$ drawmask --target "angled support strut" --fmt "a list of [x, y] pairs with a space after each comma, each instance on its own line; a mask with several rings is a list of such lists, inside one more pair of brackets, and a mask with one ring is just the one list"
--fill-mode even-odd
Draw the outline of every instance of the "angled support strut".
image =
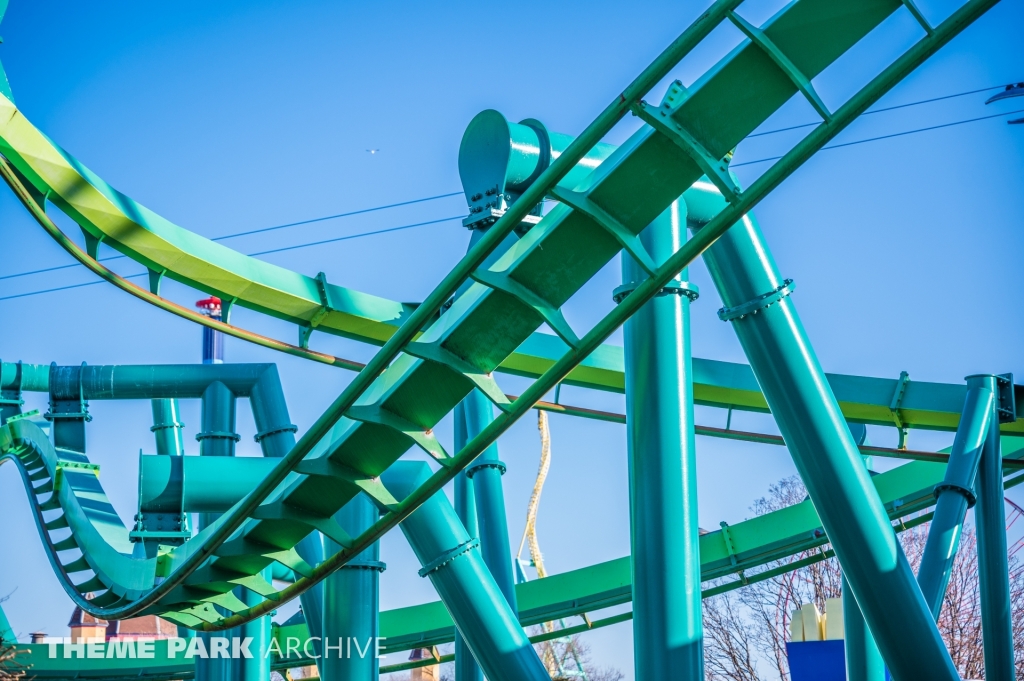
[[[800, 321], [791, 296], [785, 296], [757, 313], [731, 319], [733, 326], [782, 433], [865, 618], [895, 679], [923, 678], [956, 681], [959, 677], [878, 496], [861, 461], [860, 454]], [[704, 257], [725, 306], [734, 308], [785, 286], [757, 223], [747, 214], [705, 252]], [[899, 623], [889, 615], [894, 611], [902, 613]], [[696, 185], [690, 192], [707, 191]]]

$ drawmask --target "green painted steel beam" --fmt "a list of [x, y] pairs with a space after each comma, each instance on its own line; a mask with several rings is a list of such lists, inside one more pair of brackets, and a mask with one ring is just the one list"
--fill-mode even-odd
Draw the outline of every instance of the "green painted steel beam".
[[[693, 361], [694, 403], [700, 405], [768, 413], [767, 404], [749, 365], [694, 357]], [[957, 429], [967, 389], [965, 385], [917, 381], [911, 381], [906, 387], [900, 409], [903, 421], [907, 427], [953, 432]], [[895, 427], [890, 405], [900, 380], [825, 373], [846, 419], [852, 422]], [[571, 385], [616, 392], [624, 392], [622, 347], [603, 345], [580, 364], [563, 383]], [[558, 337], [535, 333], [498, 369], [531, 378], [541, 376], [568, 349]], [[48, 392], [48, 365], [22, 364], [26, 379], [21, 389], [27, 392]], [[1024, 433], [1024, 385], [1015, 385], [1017, 417], [1014, 422], [1001, 424], [1002, 434]], [[14, 384], [17, 363], [5, 362], [0, 367], [2, 374], [1, 388]], [[173, 391], [175, 397], [199, 397], [186, 387], [178, 386]]]
[[[735, 4], [722, 0], [701, 17], [536, 180], [443, 280], [294, 447], [281, 450], [281, 464], [240, 503], [197, 538], [163, 556], [166, 575], [157, 583], [156, 565], [135, 571], [121, 583], [102, 573], [68, 591], [85, 610], [102, 617], [122, 617], [158, 610], [182, 624], [209, 631], [232, 627], [269, 612], [280, 602], [316, 589], [320, 581], [412, 514], [559, 382], [646, 301], [812, 155], [893, 86], [991, 6], [996, 0], [970, 0], [928, 36], [921, 39], [835, 112], [831, 122], [814, 130], [656, 271], [511, 405], [500, 398], [501, 413], [454, 458], [441, 451], [431, 428], [476, 386], [495, 396], [490, 375], [547, 320], [543, 310], [556, 311], [673, 200], [700, 178], [700, 166], [672, 140], [645, 126], [593, 172], [585, 187], [566, 196], [573, 206], [557, 206], [492, 266], [485, 266], [496, 249], [552, 187], [625, 112], [683, 56], [706, 36]], [[795, 93], [793, 83], [765, 75], [776, 67], [770, 58], [743, 45], [708, 74], [673, 113], [675, 122], [696, 124], [703, 149], [723, 155]], [[820, 0], [797, 0], [780, 13], [765, 32], [811, 78], [902, 5], [888, 0], [874, 0], [837, 11], [834, 4]], [[343, 550], [314, 565], [294, 558], [290, 551], [314, 530], [333, 531], [332, 514], [412, 446], [424, 447], [443, 468], [399, 504], [389, 505], [386, 515]], [[258, 604], [224, 617], [213, 609], [218, 597], [241, 582], [256, 593], [265, 588], [251, 580], [272, 561], [288, 561], [301, 578]], [[54, 475], [59, 458], [36, 433], [30, 448], [19, 452], [34, 462], [42, 458], [47, 475]], [[430, 319], [470, 277], [498, 282], [471, 285], [434, 324]], [[115, 586], [92, 602], [75, 596], [101, 586]], [[805, 44], [798, 38], [810, 30], [820, 39]], [[746, 99], [752, 82], [759, 96]], [[268, 544], [282, 550], [266, 553]]]
[[[210, 294], [303, 326], [316, 317], [319, 330], [378, 345], [386, 342], [409, 315], [413, 307], [310, 278], [240, 254], [172, 224], [117, 192], [38, 131], [11, 105], [0, 100], [0, 110], [7, 106], [6, 124], [0, 124], [0, 148], [38, 190], [86, 226], [86, 232], [146, 266]], [[695, 403], [767, 412], [767, 405], [748, 366], [694, 358]], [[894, 423], [889, 406], [899, 380], [837, 375], [828, 376], [846, 420], [883, 425]], [[961, 386], [911, 381], [901, 404], [901, 416], [908, 427], [955, 430], [964, 390]], [[569, 374], [566, 384], [620, 392], [624, 390], [622, 348], [603, 345]], [[497, 370], [533, 378], [542, 375], [567, 349], [560, 338], [534, 333], [500, 364]], [[1022, 396], [1017, 422], [1003, 425], [1002, 432], [1024, 432], [1024, 387], [1017, 387]], [[120, 241], [100, 230], [109, 229]]]

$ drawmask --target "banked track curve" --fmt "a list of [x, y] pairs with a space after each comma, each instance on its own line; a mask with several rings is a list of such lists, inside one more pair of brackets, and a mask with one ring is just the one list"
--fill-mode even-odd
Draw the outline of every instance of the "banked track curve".
[[[645, 126], [590, 174], [572, 176], [578, 162], [629, 110], [648, 117], [652, 109], [639, 99], [738, 6], [740, 0], [720, 0], [690, 27], [550, 165], [419, 307], [412, 310], [296, 275], [239, 255], [174, 226], [114, 190], [43, 136], [7, 101], [0, 126], [0, 150], [38, 193], [75, 219], [86, 233], [91, 257], [102, 240], [154, 271], [274, 316], [385, 345], [257, 488], [207, 531], [169, 553], [129, 584], [111, 584], [97, 568], [98, 555], [81, 557], [97, 576], [68, 590], [84, 611], [112, 620], [155, 611], [186, 626], [207, 631], [226, 629], [264, 614], [316, 584], [391, 529], [449, 481], [556, 384], [566, 379], [618, 326], [797, 168], [922, 62], [995, 4], [995, 0], [971, 0], [919, 41], [818, 126], [747, 190], [739, 192], [714, 171], [710, 180], [730, 198], [698, 235], [663, 263], [653, 263], [637, 242], [636, 234], [709, 170], [706, 159], [721, 157], [806, 85], [785, 72], [773, 56], [748, 39], [694, 85], [678, 105], [657, 110], [668, 120], [700, 130], [687, 151], [665, 126]], [[262, 593], [241, 561], [233, 562], [234, 579], [210, 578], [225, 546], [253, 548], [252, 557], [267, 557], [265, 532], [284, 542], [281, 552], [323, 524], [360, 489], [370, 491], [388, 513], [362, 535], [340, 543], [344, 547], [280, 592]], [[829, 0], [797, 0], [759, 32], [791, 55], [792, 64], [810, 80], [907, 2], [868, 0], [839, 7]], [[623, 248], [646, 267], [649, 277], [588, 333], [579, 337], [568, 327], [558, 308]], [[567, 347], [518, 400], [507, 401], [491, 377], [544, 323], [555, 331]], [[502, 411], [494, 422], [452, 457], [432, 435], [432, 427], [473, 389], [482, 390]], [[395, 503], [375, 479], [413, 445], [421, 447], [437, 461], [440, 470], [401, 503]], [[503, 254], [497, 249], [548, 193], [562, 202]], [[36, 432], [16, 421], [12, 448], [33, 441], [29, 462], [47, 464]], [[232, 599], [229, 591], [240, 583], [266, 599], [250, 608]], [[390, 322], [370, 325], [365, 317], [343, 311], [345, 296]], [[264, 302], [245, 297], [261, 275], [275, 281], [263, 288]], [[175, 601], [170, 595], [192, 577], [191, 598]], [[474, 281], [439, 319], [435, 315], [471, 277]], [[214, 253], [216, 262], [201, 263], [187, 256], [193, 250]], [[236, 282], [229, 291], [211, 286], [204, 276]], [[324, 499], [322, 478], [340, 481]], [[813, 29], [817, 37], [810, 50], [800, 37]], [[168, 245], [171, 263], [154, 257]], [[34, 465], [24, 468], [29, 480], [42, 471]], [[221, 617], [215, 603], [234, 613]], [[126, 243], [112, 237], [118, 233], [130, 236]]]

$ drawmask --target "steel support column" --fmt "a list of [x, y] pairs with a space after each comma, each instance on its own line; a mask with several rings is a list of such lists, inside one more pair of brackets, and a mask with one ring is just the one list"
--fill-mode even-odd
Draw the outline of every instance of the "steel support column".
[[[983, 637], [986, 681], [1013, 681], [1015, 677], [1015, 664], [1010, 600], [1002, 456], [1000, 441], [998, 413], [993, 409], [982, 452], [977, 484], [978, 503], [975, 509]], [[991, 375], [970, 376], [967, 380], [977, 380], [998, 396], [1001, 377]]]
[[[625, 375], [629, 464], [633, 590], [633, 618], [635, 673], [637, 679], [703, 679], [703, 639], [691, 357], [689, 337], [689, 306], [697, 291], [688, 283], [685, 269], [678, 280], [639, 310], [624, 326]], [[685, 206], [676, 201], [640, 235], [642, 243], [656, 263], [664, 262], [685, 241]], [[615, 292], [617, 301], [646, 276], [632, 257], [622, 254], [623, 286]]]
[[[484, 561], [514, 613], [518, 613], [515, 589], [515, 580], [512, 563], [502, 483], [502, 476], [506, 469], [505, 464], [499, 460], [498, 444], [493, 442], [464, 472], [471, 481], [475, 497], [480, 544]], [[473, 391], [462, 402], [462, 412], [465, 423], [467, 442], [479, 434], [493, 419], [493, 408], [491, 403], [480, 391]]]
[[182, 432], [184, 425], [181, 421], [177, 399], [153, 399], [151, 403], [153, 419], [151, 430], [154, 434], [156, 445], [156, 454], [165, 455], [179, 456], [184, 454], [184, 444]]
[[[480, 539], [473, 482], [464, 471], [454, 479], [454, 504], [456, 513], [471, 538]], [[483, 674], [461, 634], [456, 631], [454, 643], [455, 667], [455, 681], [483, 681]], [[466, 428], [465, 401], [456, 407], [454, 414], [455, 450], [461, 450], [469, 440]]]
[[968, 379], [969, 389], [943, 481], [934, 489], [937, 501], [918, 572], [918, 583], [935, 620], [939, 618], [947, 587], [960, 542], [963, 524], [967, 511], [975, 502], [975, 481], [994, 410], [994, 395], [981, 378], [972, 377]]
[[959, 677], [868, 473], [862, 463], [859, 452], [800, 321], [790, 295], [793, 282], [782, 279], [754, 218], [747, 214], [703, 254], [725, 306], [718, 315], [732, 323], [824, 527], [886, 663], [897, 680], [924, 678], [934, 681], [957, 681]]
[[[235, 397], [231, 390], [220, 381], [209, 384], [202, 394], [201, 432], [197, 434], [200, 450], [200, 456], [234, 456], [238, 436], [235, 432], [236, 420], [236, 406]], [[235, 681], [235, 666], [230, 658], [209, 658], [195, 657], [196, 681]], [[211, 650], [211, 642], [215, 639], [228, 639], [226, 649], [230, 651], [230, 638], [242, 634], [237, 628], [220, 633], [203, 633], [199, 635], [203, 642], [207, 651]], [[204, 514], [199, 514], [197, 525], [200, 531], [215, 521], [220, 514]]]
[[[151, 430], [154, 434], [157, 455], [184, 456], [183, 430], [184, 425], [181, 421], [178, 403], [177, 399], [152, 399], [151, 404], [153, 423]], [[194, 631], [182, 626], [177, 626], [178, 637], [187, 638], [194, 636]], [[190, 527], [190, 516], [183, 514], [183, 530]]]
[[845, 653], [847, 676], [847, 681], [886, 681], [885, 665], [874, 639], [865, 621], [857, 601], [844, 576], [842, 585], [843, 601], [843, 613], [845, 637]]
[[[294, 448], [297, 428], [291, 423], [278, 372], [275, 366], [271, 365], [262, 371], [250, 390], [250, 400], [255, 424], [258, 430], [256, 437], [265, 458], [282, 458]], [[311, 648], [316, 656], [319, 674], [323, 675], [322, 663], [323, 610], [324, 586], [320, 583], [299, 596], [301, 606], [311, 637], [316, 637], [312, 642]], [[314, 531], [301, 540], [295, 547], [300, 557], [312, 567], [323, 561], [323, 545], [320, 533]]]
[[[264, 616], [255, 619], [233, 630], [243, 641], [247, 638], [252, 639], [247, 648], [253, 656], [248, 658], [243, 656], [231, 660], [234, 667], [234, 681], [270, 681], [270, 659], [267, 655], [271, 640], [271, 616]], [[248, 606], [258, 605], [263, 599], [260, 595], [243, 588], [235, 591], [239, 598]], [[272, 576], [272, 568], [268, 568], [263, 571], [263, 577], [269, 581]]]
[[[438, 492], [400, 524], [423, 568], [419, 574], [429, 578], [489, 681], [550, 681], [548, 673], [480, 555], [477, 541], [469, 536], [443, 492]], [[397, 499], [402, 500], [428, 479], [432, 471], [425, 462], [399, 461], [391, 466], [380, 478]]]
[[[324, 580], [324, 601], [322, 681], [376, 681], [379, 677], [379, 661], [374, 654], [379, 633], [379, 576], [385, 565], [379, 559], [379, 542], [374, 544]], [[357, 536], [378, 520], [380, 513], [374, 503], [364, 494], [360, 494], [347, 503], [334, 517], [342, 528], [350, 536]], [[342, 548], [326, 537], [324, 537], [325, 552], [331, 555]]]

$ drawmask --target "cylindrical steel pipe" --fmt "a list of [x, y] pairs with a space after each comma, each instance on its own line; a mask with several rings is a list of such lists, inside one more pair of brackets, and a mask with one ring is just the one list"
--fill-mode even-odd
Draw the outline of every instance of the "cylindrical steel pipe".
[[30, 364], [19, 362], [1, 362], [0, 367], [0, 390], [15, 388], [28, 392], [49, 392], [49, 381], [50, 365]]
[[224, 513], [244, 497], [276, 467], [277, 460], [260, 457], [176, 457], [141, 455], [139, 470], [139, 507], [141, 512], [183, 512]]
[[[792, 282], [782, 279], [757, 223], [748, 215], [732, 226], [703, 256], [725, 305], [719, 317], [731, 321], [853, 591], [886, 662], [895, 678], [958, 681], [959, 677], [879, 497], [860, 458], [860, 454], [801, 323], [791, 298]], [[687, 192], [708, 191], [700, 182]]]
[[934, 618], [938, 620], [960, 541], [963, 524], [968, 508], [975, 503], [975, 481], [994, 409], [994, 394], [975, 377], [968, 379], [969, 389], [943, 481], [934, 489], [937, 499], [933, 516], [918, 572], [918, 582]]
[[[379, 632], [378, 614], [379, 602], [379, 575], [385, 565], [379, 561], [379, 542], [374, 544], [324, 580], [324, 601], [322, 681], [376, 681], [379, 676], [379, 661], [375, 654]], [[359, 494], [338, 511], [335, 518], [344, 531], [356, 537], [379, 519], [379, 510], [365, 494]], [[326, 554], [332, 554], [342, 548], [329, 539], [324, 538]]]
[[184, 442], [182, 433], [184, 426], [181, 420], [177, 399], [154, 399], [151, 403], [153, 422], [151, 430], [154, 434], [157, 454], [162, 455], [180, 456], [184, 454]]
[[[246, 639], [251, 639], [245, 648], [251, 653], [251, 657], [241, 656], [233, 660], [235, 681], [270, 681], [270, 658], [267, 653], [271, 643], [271, 616], [263, 616], [250, 621], [235, 629], [243, 644]], [[264, 598], [260, 595], [243, 588], [239, 588], [235, 591], [242, 602], [251, 607], [260, 604]], [[268, 566], [263, 572], [263, 577], [269, 581], [272, 571]]]
[[[276, 365], [247, 365], [262, 369], [251, 373], [251, 382], [239, 382], [238, 387], [245, 389], [250, 399], [255, 425], [258, 430], [256, 437], [265, 458], [275, 460], [283, 457], [295, 447], [296, 426], [291, 424], [287, 406]], [[312, 648], [316, 656], [319, 673], [323, 675], [322, 662], [323, 585], [319, 584], [300, 594], [300, 602], [312, 641]], [[319, 564], [323, 559], [323, 545], [320, 533], [314, 531], [301, 540], [295, 547], [300, 557], [311, 566]], [[213, 365], [208, 368], [217, 370], [240, 365]]]
[[[208, 384], [202, 393], [201, 432], [197, 435], [200, 445], [200, 457], [234, 457], [237, 438], [235, 433], [236, 419], [235, 397], [231, 390], [221, 382], [215, 381]], [[230, 658], [209, 658], [195, 657], [195, 671], [197, 681], [237, 681], [238, 665]], [[241, 628], [235, 628], [222, 633], [204, 633], [200, 634], [208, 652], [214, 639], [225, 639], [226, 650], [230, 650], [230, 638], [242, 635]], [[200, 513], [197, 527], [200, 531], [217, 520], [219, 513]], [[182, 459], [167, 457], [167, 463], [180, 464]]]
[[853, 593], [844, 577], [842, 585], [844, 630], [845, 636], [845, 655], [847, 675], [847, 681], [886, 681], [885, 664]]
[[[454, 505], [456, 513], [471, 538], [479, 539], [479, 534], [476, 504], [473, 482], [463, 470], [454, 480]], [[483, 681], [483, 673], [461, 635], [456, 629], [454, 644], [454, 653], [455, 681]], [[464, 408], [464, 402], [456, 406], [454, 418], [454, 436], [455, 450], [459, 451], [468, 441]]]
[[[490, 210], [500, 211], [533, 183], [554, 159], [558, 158], [573, 140], [571, 136], [548, 131], [541, 122], [531, 119], [512, 124], [499, 111], [487, 110], [476, 115], [468, 125], [460, 145], [458, 165], [470, 211], [470, 218]], [[560, 185], [573, 188], [615, 150], [614, 146], [598, 142], [561, 181]]]
[[[997, 413], [993, 410], [983, 447], [977, 483], [978, 502], [975, 508], [975, 519], [977, 530], [977, 544], [986, 681], [1013, 681], [1015, 677], [1015, 659], [1010, 598], [1002, 456]], [[992, 375], [969, 376], [967, 380], [977, 380], [998, 396], [1000, 377]]]
[[[476, 540], [469, 536], [443, 492], [438, 492], [400, 524], [423, 568], [419, 574], [429, 578], [489, 681], [550, 681], [548, 673], [480, 555]], [[397, 499], [402, 500], [431, 476], [429, 465], [424, 462], [399, 462], [391, 466], [381, 477], [385, 485]]]
[[[633, 587], [633, 630], [635, 675], [637, 679], [704, 679], [696, 460], [688, 305], [697, 294], [684, 269], [675, 285], [647, 303], [624, 326], [625, 374]], [[656, 264], [662, 262], [680, 247], [686, 236], [685, 206], [676, 201], [641, 234], [641, 241]], [[622, 254], [623, 295], [647, 276], [630, 256]]]
[[[492, 443], [465, 471], [466, 476], [471, 479], [476, 501], [476, 509], [481, 552], [485, 562], [513, 612], [518, 612], [502, 481], [506, 466], [499, 458], [497, 443]], [[467, 442], [479, 434], [493, 419], [492, 403], [480, 391], [473, 391], [462, 402], [462, 415], [465, 420]]]
[[[180, 365], [90, 365], [82, 367], [80, 375], [82, 396], [87, 400], [108, 399], [200, 398], [211, 383], [220, 382], [238, 397], [247, 397], [266, 371], [276, 372], [275, 364], [184, 364]], [[49, 384], [59, 398], [77, 397], [79, 393], [79, 379], [73, 371], [79, 367], [61, 367]]]

